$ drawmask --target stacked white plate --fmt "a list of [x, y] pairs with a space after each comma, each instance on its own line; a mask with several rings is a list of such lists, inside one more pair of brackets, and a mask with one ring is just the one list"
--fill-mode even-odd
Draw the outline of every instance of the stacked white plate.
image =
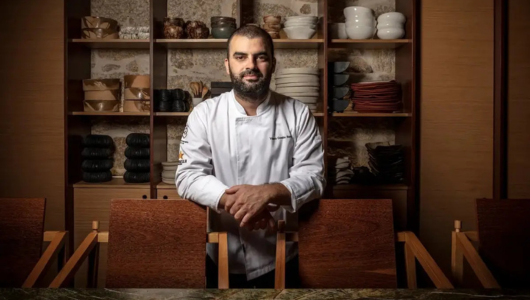
[[175, 184], [175, 179], [178, 163], [179, 162], [162, 162], [163, 170], [161, 176], [162, 174], [162, 181], [167, 184]]
[[285, 18], [284, 28], [284, 32], [285, 32], [289, 39], [311, 39], [316, 32], [316, 29], [318, 21], [318, 17], [314, 16], [292, 16]]
[[316, 68], [285, 68], [277, 71], [275, 77], [276, 88], [275, 91], [286, 96], [296, 99], [306, 104], [312, 112], [317, 110], [317, 104], [320, 94], [319, 90], [320, 86], [319, 70]]

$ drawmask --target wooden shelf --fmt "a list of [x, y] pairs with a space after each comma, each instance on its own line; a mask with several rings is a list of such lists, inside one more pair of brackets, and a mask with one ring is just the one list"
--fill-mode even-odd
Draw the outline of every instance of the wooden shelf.
[[155, 116], [159, 116], [174, 117], [185, 117], [189, 116], [190, 112], [155, 112]]
[[[185, 117], [189, 116], [190, 113], [188, 112], [155, 112], [155, 116], [174, 117]], [[313, 116], [318, 117], [323, 117], [324, 115], [324, 113], [320, 112], [315, 112], [314, 111]]]
[[410, 113], [359, 113], [350, 112], [346, 113], [333, 113], [332, 116], [335, 117], [410, 117], [413, 115]]
[[176, 185], [174, 184], [169, 184], [162, 182], [160, 183], [155, 187], [158, 189], [169, 189], [174, 190], [176, 189]]
[[376, 184], [372, 185], [350, 184], [346, 184], [344, 185], [334, 185], [333, 188], [335, 190], [406, 190], [409, 188], [408, 185], [404, 184]]
[[149, 40], [144, 40], [122, 39], [112, 39], [108, 40], [96, 39], [73, 39], [69, 41], [72, 43], [79, 44], [94, 49], [150, 49], [150, 44]]
[[74, 189], [75, 188], [118, 188], [139, 189], [146, 189], [150, 188], [150, 183], [127, 183], [122, 179], [124, 178], [113, 178], [112, 180], [108, 182], [98, 183], [88, 183], [83, 181], [73, 184]]
[[69, 115], [86, 116], [150, 116], [150, 112], [70, 112]]
[[411, 39], [398, 39], [388, 40], [370, 39], [364, 40], [342, 39], [332, 39], [330, 46], [332, 48], [346, 47], [350, 48], [367, 49], [393, 49], [401, 47], [404, 45], [413, 43]]
[[[157, 39], [155, 43], [163, 45], [169, 49], [226, 49], [227, 45], [227, 39]], [[324, 43], [324, 39], [306, 39], [302, 40], [284, 39], [274, 39], [274, 45], [275, 49], [315, 49], [319, 47], [319, 45]]]

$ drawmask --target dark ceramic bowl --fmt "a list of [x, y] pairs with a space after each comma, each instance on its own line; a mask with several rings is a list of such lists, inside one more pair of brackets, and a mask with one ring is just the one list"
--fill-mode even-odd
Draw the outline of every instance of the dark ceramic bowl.
[[212, 36], [217, 39], [228, 39], [231, 35], [236, 29], [235, 27], [213, 27], [212, 30]]
[[235, 23], [236, 21], [236, 19], [231, 17], [221, 16], [214, 16], [212, 17], [211, 18], [211, 22], [212, 24], [218, 22], [231, 22]]
[[217, 27], [226, 27], [230, 26], [235, 28], [236, 27], [236, 23], [234, 22], [214, 22], [216, 23], [212, 23], [211, 26], [212, 28]]

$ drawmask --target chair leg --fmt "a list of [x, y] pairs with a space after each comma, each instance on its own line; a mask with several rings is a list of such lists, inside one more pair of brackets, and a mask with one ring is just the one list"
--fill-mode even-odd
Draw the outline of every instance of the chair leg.
[[416, 263], [415, 257], [410, 246], [409, 246], [405, 243], [404, 248], [405, 256], [405, 260], [407, 279], [407, 284], [409, 289], [417, 289], [416, 265]]
[[437, 288], [442, 289], [453, 289], [453, 286], [441, 270], [432, 257], [425, 248], [413, 232], [405, 232], [405, 244], [408, 245], [420, 264], [426, 272]]
[[218, 276], [218, 289], [229, 289], [229, 277], [228, 254], [228, 241], [226, 232], [221, 232], [218, 236], [219, 249]]
[[68, 234], [65, 232], [56, 232], [53, 238], [43, 254], [21, 287], [26, 288], [31, 288], [44, 276], [51, 266], [51, 265], [57, 258], [61, 250], [65, 245], [65, 238]]
[[94, 247], [98, 242], [98, 232], [90, 232], [81, 244], [76, 250], [68, 261], [59, 273], [52, 282], [49, 287], [52, 288], [58, 288], [63, 287], [69, 283], [81, 265]]
[[461, 249], [463, 254], [469, 263], [479, 280], [485, 288], [500, 288], [500, 286], [480, 256], [467, 237], [465, 233], [461, 232], [456, 232], [457, 248]]
[[87, 288], [97, 288], [98, 280], [98, 276], [99, 254], [100, 246], [98, 242], [94, 247], [94, 248], [90, 253], [88, 257], [88, 269]]
[[463, 280], [463, 273], [464, 257], [463, 253], [458, 245], [457, 235], [460, 231], [460, 223], [455, 222], [455, 231], [452, 232], [452, 241], [451, 264], [452, 274], [454, 282], [459, 286], [462, 286]]
[[275, 277], [275, 289], [285, 289], [285, 275], [286, 253], [286, 242], [285, 225], [285, 221], [281, 220], [278, 223], [277, 239], [276, 250], [276, 254]]

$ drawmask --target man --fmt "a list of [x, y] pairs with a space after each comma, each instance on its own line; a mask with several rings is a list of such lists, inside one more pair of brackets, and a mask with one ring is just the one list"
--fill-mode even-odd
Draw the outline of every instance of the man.
[[[269, 86], [276, 65], [272, 39], [266, 31], [254, 26], [245, 26], [236, 30], [228, 40], [228, 53], [225, 62], [226, 71], [230, 75], [233, 85], [233, 91], [205, 101], [196, 106], [190, 115], [181, 141], [180, 162], [176, 176], [176, 185], [180, 196], [210, 208], [216, 212], [210, 216], [215, 230], [228, 232], [230, 288], [274, 288], [274, 277], [276, 236], [272, 230], [278, 220], [285, 219], [286, 211], [294, 214], [304, 203], [321, 197], [324, 189], [322, 141], [314, 118], [305, 104], [270, 91]], [[296, 283], [289, 281], [297, 275], [297, 245], [288, 245], [286, 252], [286, 287]], [[209, 266], [215, 266], [211, 260], [216, 261], [216, 245], [208, 245]], [[216, 272], [212, 281], [208, 280], [208, 287], [216, 287]]]

